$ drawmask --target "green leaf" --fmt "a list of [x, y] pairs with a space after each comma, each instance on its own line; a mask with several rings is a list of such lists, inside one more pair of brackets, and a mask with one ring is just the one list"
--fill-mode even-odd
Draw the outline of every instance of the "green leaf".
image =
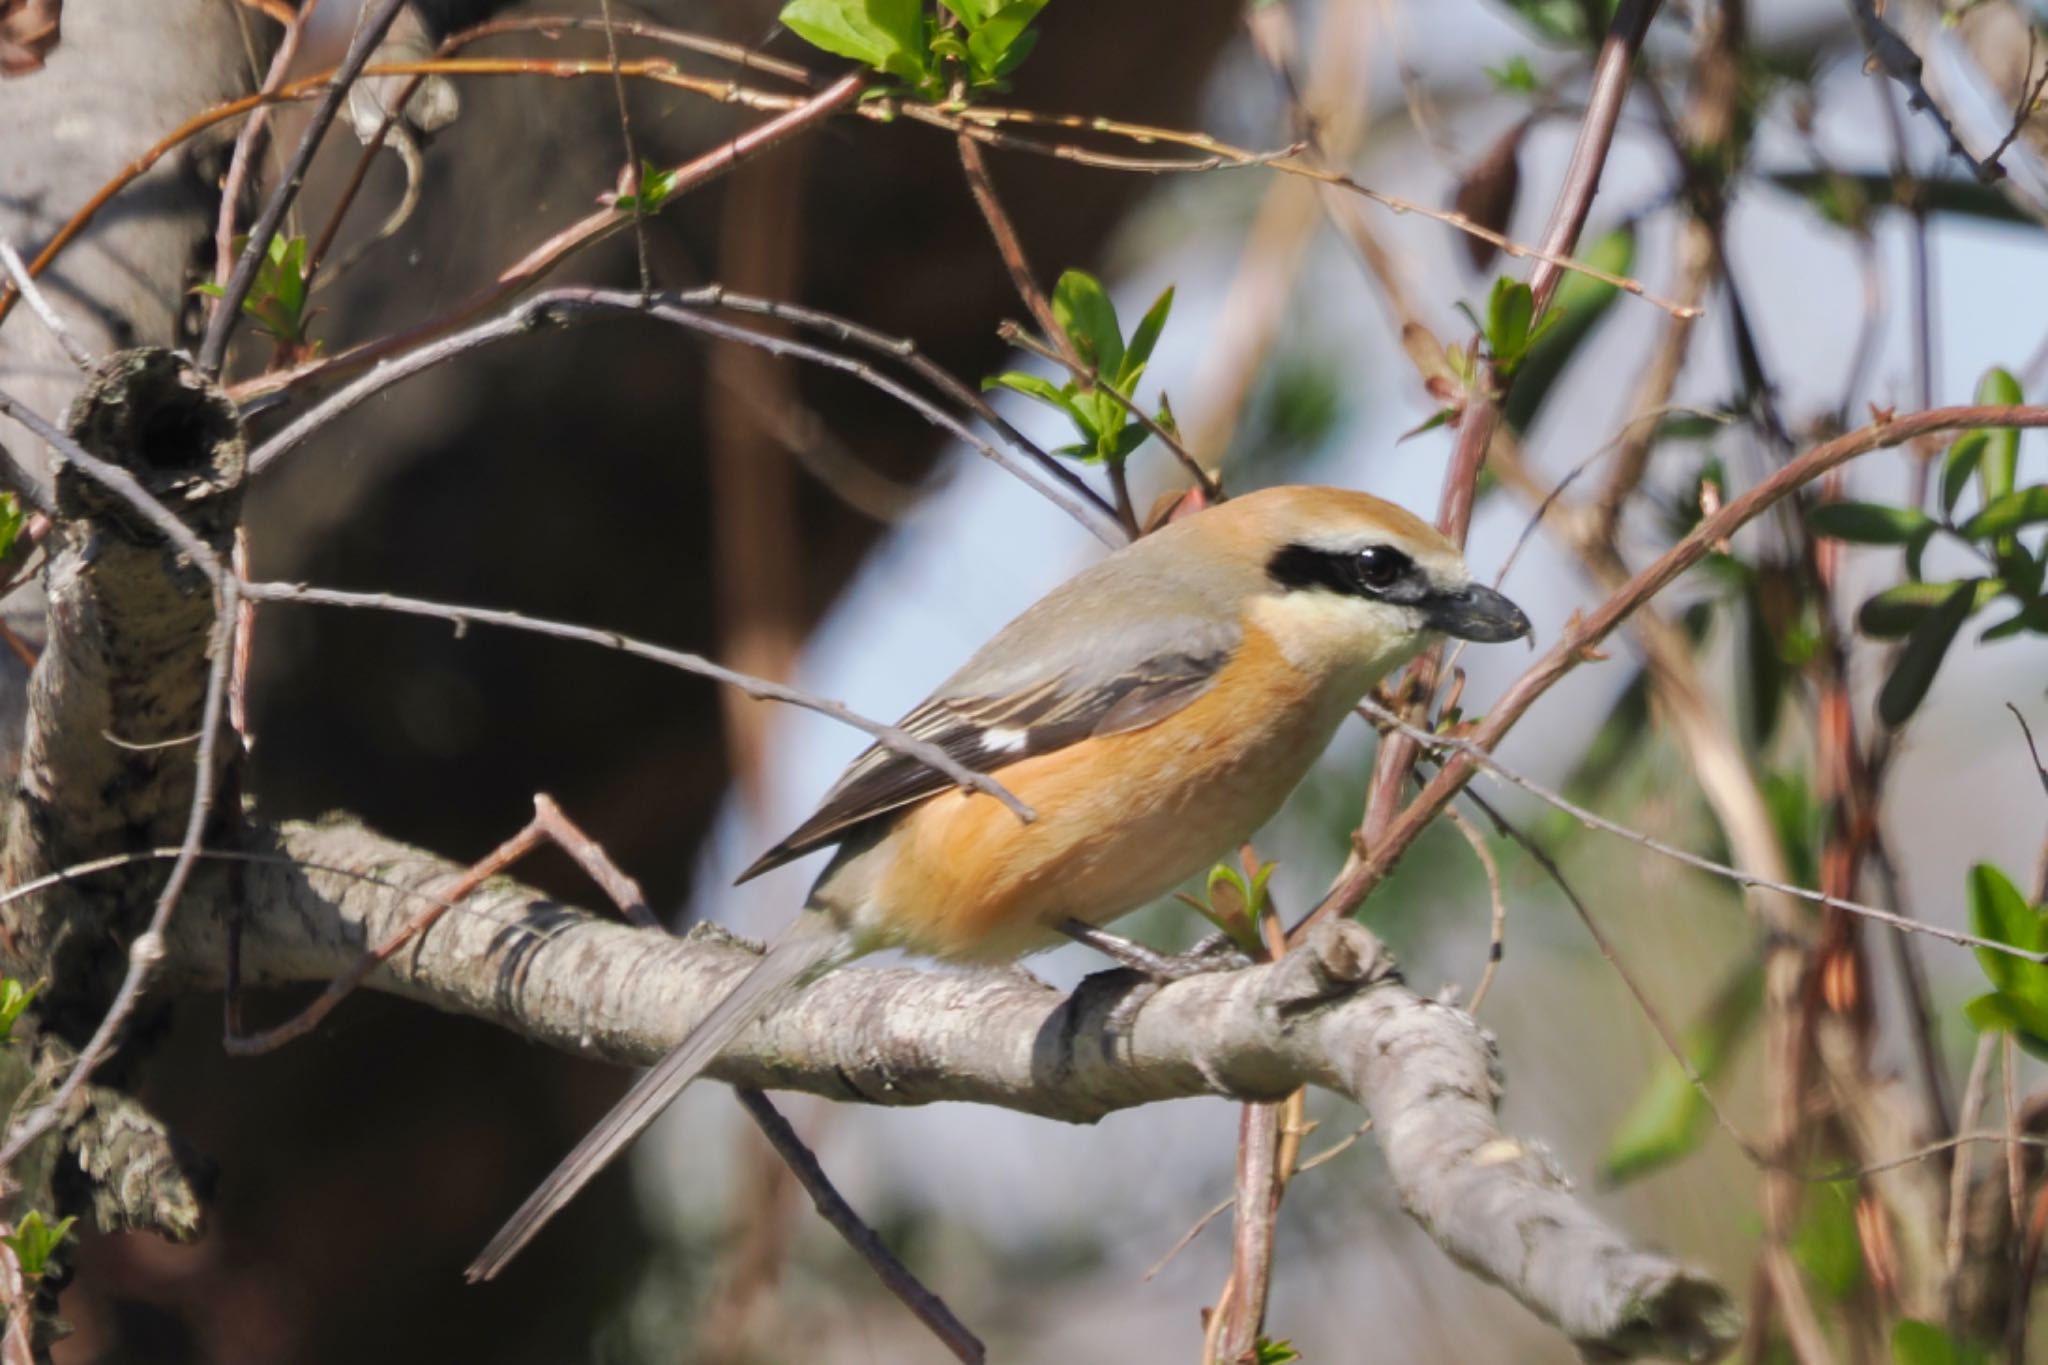
[[1503, 276], [1496, 281], [1489, 297], [1486, 332], [1489, 347], [1497, 363], [1511, 370], [1526, 352], [1534, 313], [1533, 293], [1526, 283]]
[[1965, 1017], [1979, 1033], [2010, 1033], [2025, 1051], [2036, 1057], [2048, 1057], [2048, 1010], [2015, 996], [1999, 991], [1977, 997], [1965, 1004]]
[[1047, 0], [1012, 0], [996, 8], [980, 23], [970, 23], [968, 46], [976, 73], [983, 83], [990, 83], [1014, 70], [1035, 43], [1037, 34], [1025, 32]]
[[[1986, 429], [1987, 445], [1978, 469], [1981, 494], [1986, 508], [2014, 489], [2020, 432], [2012, 428]], [[2025, 398], [2018, 380], [2009, 372], [2001, 368], [1993, 368], [1981, 379], [1975, 394], [1978, 404], [2008, 406], [2021, 404]]]
[[[1995, 556], [2004, 590], [2023, 602], [2040, 596], [2048, 571], [2048, 562], [2037, 558], [2015, 537], [2008, 537]], [[2048, 545], [2044, 545], [2044, 556], [2048, 556]]]
[[1820, 800], [1802, 770], [1765, 770], [1759, 788], [1773, 829], [1794, 879], [1803, 885], [1816, 881], [1827, 828], [1827, 805]]
[[1079, 404], [1071, 387], [1063, 388], [1040, 376], [1018, 371], [1011, 371], [984, 379], [981, 384], [984, 391], [998, 387], [1011, 389], [1043, 402], [1065, 413], [1091, 444], [1096, 438], [1096, 430], [1091, 424], [1092, 418]]
[[790, 0], [778, 14], [781, 22], [808, 42], [824, 51], [856, 60], [875, 69], [915, 83], [926, 74], [921, 0]]
[[13, 1233], [0, 1238], [14, 1253], [23, 1276], [32, 1279], [39, 1278], [48, 1271], [50, 1258], [76, 1221], [75, 1217], [66, 1217], [53, 1225], [47, 1224], [39, 1211], [31, 1210], [21, 1219]]
[[1910, 578], [1918, 582], [1924, 578], [1923, 563], [1925, 552], [1941, 528], [1937, 525], [1930, 523], [1908, 541], [1905, 547], [1905, 565]]
[[[1917, 189], [1923, 203], [1930, 211], [2011, 223], [2027, 223], [2033, 221], [2008, 201], [1996, 187], [1958, 178], [1934, 178], [1918, 181]], [[1846, 184], [1866, 203], [1887, 208], [1895, 203], [1895, 184], [1889, 175], [1859, 175], [1836, 172], [1795, 171], [1770, 173], [1765, 178], [1780, 188], [1813, 201]]]
[[2003, 538], [2024, 525], [2048, 520], [2048, 485], [2035, 485], [1986, 500], [1986, 505], [1961, 528], [1964, 535], [1973, 539]]
[[641, 163], [638, 192], [618, 195], [614, 201], [615, 210], [625, 213], [651, 214], [659, 211], [672, 195], [679, 173], [679, 168], [664, 168], [649, 160], [643, 159]]
[[[1866, 600], [1858, 611], [1857, 626], [1864, 634], [1875, 639], [1903, 639], [1931, 612], [1942, 604], [1963, 582], [1952, 580], [1940, 582], [1913, 582], [1901, 583]], [[1973, 610], [1982, 608], [1994, 598], [2000, 585], [1996, 580], [1971, 580], [1975, 585]]]
[[1864, 1275], [1864, 1260], [1855, 1214], [1856, 1187], [1853, 1181], [1840, 1181], [1821, 1186], [1809, 1201], [1805, 1214], [1793, 1233], [1790, 1249], [1794, 1258], [1824, 1292], [1837, 1301], [1845, 1300], [1856, 1291]]
[[40, 991], [42, 983], [27, 986], [12, 977], [0, 981], [0, 1043], [11, 1042], [13, 1029], [22, 1014]]
[[[1647, 1085], [1619, 1124], [1600, 1165], [1600, 1179], [1609, 1186], [1629, 1181], [1691, 1153], [1706, 1130], [1710, 1113], [1701, 1094], [1674, 1059], [1666, 1055], [1659, 1060]], [[1701, 1019], [1688, 1031], [1683, 1041], [1686, 1055], [1700, 1075], [1710, 1083], [1726, 1066], [1757, 1016], [1762, 1000], [1762, 971], [1747, 963], [1725, 982]]]
[[2048, 597], [2040, 597], [2026, 604], [2019, 612], [1987, 629], [1981, 639], [1988, 642], [2007, 638], [2023, 632], [2048, 634]]
[[[1577, 765], [1565, 779], [1564, 790], [1583, 804], [1601, 795], [1637, 753], [1650, 719], [1648, 673], [1639, 669], [1620, 690], [1606, 718], [1580, 753]], [[1583, 828], [1567, 818], [1566, 822], [1570, 829]]]
[[1303, 1358], [1288, 1340], [1273, 1340], [1262, 1336], [1256, 1339], [1253, 1358], [1256, 1365], [1288, 1365]]
[[970, 31], [980, 28], [1001, 5], [1001, 0], [940, 0], [941, 4], [950, 12]]
[[1582, 47], [1590, 40], [1587, 25], [1589, 16], [1604, 30], [1614, 12], [1616, 0], [1508, 0], [1508, 7], [1543, 40], [1565, 47]]
[[1958, 583], [1941, 603], [1913, 627], [1878, 697], [1878, 714], [1886, 725], [1896, 728], [1904, 724], [1921, 704], [1954, 638], [1974, 607], [1976, 579]]
[[1812, 509], [1807, 518], [1809, 529], [1816, 535], [1860, 544], [1904, 544], [1934, 523], [1928, 515], [1916, 508], [1855, 501], [1837, 501], [1819, 505]]
[[[1501, 408], [1504, 421], [1517, 433], [1525, 433], [1562, 374], [1590, 334], [1620, 296], [1617, 287], [1575, 271], [1567, 271], [1554, 294], [1545, 320], [1556, 319], [1540, 337], [1527, 345]], [[1633, 228], [1625, 227], [1610, 232], [1586, 249], [1580, 258], [1585, 264], [1617, 276], [1626, 276], [1632, 268], [1635, 243]]]
[[1942, 507], [1945, 516], [1952, 516], [1963, 489], [1977, 470], [1988, 442], [1988, 434], [1980, 429], [1966, 432], [1952, 444], [1945, 460], [1942, 482]]
[[991, 75], [999, 80], [1015, 71], [1030, 55], [1038, 43], [1041, 33], [1037, 30], [1026, 30], [1010, 43], [991, 69]]
[[1245, 954], [1256, 959], [1262, 955], [1262, 942], [1256, 915], [1263, 909], [1266, 877], [1272, 865], [1261, 866], [1261, 874], [1250, 885], [1238, 869], [1226, 863], [1213, 864], [1206, 880], [1202, 909], [1204, 915]]
[[1060, 275], [1051, 299], [1055, 319], [1085, 361], [1094, 367], [1100, 375], [1112, 381], [1121, 370], [1124, 350], [1119, 323], [1114, 307], [1099, 281], [1085, 271], [1069, 270]]
[[1983, 1350], [1966, 1343], [1958, 1343], [1941, 1328], [1930, 1323], [1913, 1319], [1903, 1319], [1894, 1326], [1890, 1341], [1892, 1365], [1987, 1365], [1990, 1358]]
[[17, 496], [10, 492], [0, 491], [0, 560], [4, 560], [12, 549], [28, 517]]
[[1537, 91], [1540, 83], [1528, 59], [1519, 53], [1502, 66], [1485, 68], [1485, 73], [1498, 90], [1508, 93], [1528, 94]]
[[1169, 285], [1148, 309], [1131, 335], [1120, 374], [1117, 380], [1119, 390], [1127, 394], [1131, 393], [1144, 366], [1148, 363], [1172, 307], [1175, 290]]
[[[1986, 862], [1973, 866], [1967, 880], [1967, 899], [1972, 931], [1980, 937], [2007, 944], [2030, 953], [2048, 951], [2048, 920], [2027, 900], [1999, 868]], [[1979, 947], [1973, 950], [1987, 978], [2000, 991], [2039, 1008], [2048, 1024], [2048, 966], [1991, 949]], [[2048, 1027], [2043, 1027], [2043, 1036], [2048, 1038]]]

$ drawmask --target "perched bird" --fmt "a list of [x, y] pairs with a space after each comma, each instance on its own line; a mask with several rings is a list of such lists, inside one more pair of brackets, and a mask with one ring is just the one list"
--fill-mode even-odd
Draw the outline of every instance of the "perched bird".
[[954, 961], [1003, 961], [1077, 935], [1155, 900], [1247, 839], [1275, 813], [1355, 705], [1381, 678], [1441, 634], [1492, 643], [1527, 635], [1527, 617], [1503, 595], [1470, 579], [1457, 546], [1411, 513], [1364, 493], [1288, 485], [1244, 495], [1167, 525], [1067, 580], [1006, 626], [898, 725], [1000, 783], [1036, 813], [1028, 824], [991, 795], [963, 790], [940, 772], [879, 744], [857, 757], [805, 823], [744, 872], [741, 881], [821, 847], [839, 845], [795, 921], [754, 968], [595, 1128], [515, 1214], [467, 1272], [472, 1281], [490, 1278], [738, 1034], [825, 972], [878, 948], [899, 947]]

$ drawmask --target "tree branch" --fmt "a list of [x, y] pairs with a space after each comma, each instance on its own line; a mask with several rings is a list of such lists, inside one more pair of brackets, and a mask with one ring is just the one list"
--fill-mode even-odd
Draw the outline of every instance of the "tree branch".
[[[1356, 924], [1332, 923], [1280, 963], [1173, 983], [1148, 996], [1124, 1032], [1110, 1029], [1111, 1010], [1140, 983], [1120, 972], [1092, 978], [1067, 998], [1014, 974], [848, 969], [831, 974], [742, 1037], [711, 1071], [727, 1083], [894, 1105], [969, 1100], [1073, 1122], [1092, 1122], [1120, 1108], [1203, 1094], [1272, 1101], [1307, 1083], [1354, 1098], [1370, 1110], [1403, 1204], [1453, 1258], [1509, 1291], [1585, 1349], [1609, 1356], [1663, 1355], [1705, 1360], [1732, 1339], [1737, 1317], [1722, 1288], [1664, 1256], [1634, 1247], [1582, 1205], [1546, 1157], [1498, 1128], [1498, 1065], [1490, 1040], [1464, 1013], [1409, 992], [1381, 944]], [[755, 960], [754, 950], [710, 929], [678, 941], [594, 919], [507, 880], [495, 880], [370, 978], [369, 986], [489, 1021], [544, 1043], [622, 1063], [650, 1063], [676, 1042]], [[383, 940], [462, 869], [340, 818], [256, 835], [301, 865], [245, 864], [241, 971], [246, 984], [280, 985], [324, 980], [352, 964], [364, 944]], [[167, 972], [184, 988], [215, 988], [224, 982], [230, 885], [224, 877], [197, 881], [172, 932]]]

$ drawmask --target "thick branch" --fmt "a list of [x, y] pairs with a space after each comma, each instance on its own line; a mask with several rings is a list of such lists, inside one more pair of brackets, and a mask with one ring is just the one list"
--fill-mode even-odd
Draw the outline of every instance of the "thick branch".
[[[1736, 1316], [1721, 1288], [1664, 1256], [1635, 1248], [1578, 1202], [1548, 1160], [1497, 1127], [1498, 1071], [1490, 1041], [1465, 1014], [1407, 991], [1380, 943], [1356, 924], [1335, 923], [1278, 964], [1167, 985], [1148, 998], [1125, 1033], [1110, 1031], [1110, 1011], [1136, 983], [1123, 974], [1094, 978], [1069, 999], [1013, 974], [966, 975], [909, 969], [836, 971], [744, 1036], [712, 1071], [725, 1082], [885, 1104], [979, 1101], [1065, 1121], [1092, 1122], [1120, 1108], [1199, 1094], [1274, 1100], [1307, 1083], [1358, 1099], [1371, 1113], [1404, 1204], [1452, 1257], [1507, 1289], [1585, 1348], [1607, 1355], [1708, 1358], [1731, 1338]], [[374, 987], [490, 1021], [559, 1047], [626, 1063], [649, 1063], [671, 1047], [756, 959], [753, 950], [710, 930], [679, 941], [592, 919], [505, 879], [489, 884], [369, 980]], [[380, 941], [462, 869], [342, 820], [285, 826], [266, 837], [300, 866], [245, 865], [242, 980], [273, 985], [322, 980], [343, 970], [367, 943]], [[226, 959], [227, 879], [198, 884], [174, 928], [167, 971], [187, 988], [220, 986]]]
[[[174, 537], [69, 458], [59, 459], [55, 483], [59, 511], [48, 568], [49, 639], [32, 680], [17, 799], [10, 806], [0, 869], [8, 886], [92, 857], [178, 841], [187, 823], [195, 792], [197, 740], [216, 602], [207, 574], [224, 551], [238, 510], [244, 458], [239, 422], [225, 398], [169, 351], [145, 350], [121, 353], [86, 387], [68, 420], [80, 459], [108, 461], [118, 477], [165, 509]], [[54, 984], [38, 1008], [82, 1013], [55, 1021], [66, 1032], [99, 1019], [112, 986], [103, 973], [119, 965], [118, 942], [134, 932], [163, 879], [161, 868], [136, 868], [87, 900], [56, 892], [10, 912], [11, 946], [32, 978], [46, 975]]]

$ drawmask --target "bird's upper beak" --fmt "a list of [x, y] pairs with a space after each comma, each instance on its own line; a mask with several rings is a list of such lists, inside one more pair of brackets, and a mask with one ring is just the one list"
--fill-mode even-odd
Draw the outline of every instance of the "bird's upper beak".
[[1532, 625], [1521, 609], [1503, 594], [1479, 584], [1469, 583], [1462, 588], [1432, 593], [1421, 603], [1429, 628], [1451, 636], [1482, 643], [1503, 642], [1527, 636]]

